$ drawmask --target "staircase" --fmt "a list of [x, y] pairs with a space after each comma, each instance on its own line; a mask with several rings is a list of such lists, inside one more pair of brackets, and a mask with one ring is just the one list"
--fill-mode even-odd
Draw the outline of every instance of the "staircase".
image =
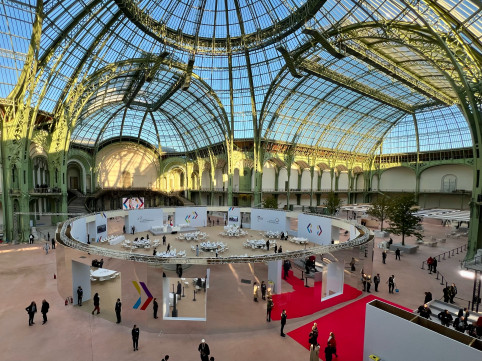
[[[442, 301], [438, 300], [434, 300], [428, 303], [429, 307], [432, 312], [431, 321], [440, 324], [442, 322], [438, 319], [437, 315], [444, 310], [448, 310], [452, 316], [454, 321], [458, 316], [459, 309], [464, 307], [462, 307], [454, 304], [446, 303]], [[475, 311], [470, 311], [470, 315], [469, 317], [468, 324], [470, 324], [477, 321], [478, 317], [482, 315], [473, 312]], [[417, 309], [413, 312], [417, 314]]]
[[80, 213], [84, 214], [88, 213], [86, 207], [85, 209], [86, 196], [77, 190], [70, 190], [70, 192], [74, 194], [75, 198], [70, 201], [68, 205], [68, 212], [69, 214], [74, 213]]
[[185, 198], [179, 194], [173, 194], [173, 197], [183, 204], [183, 206], [193, 206], [196, 204], [194, 203], [186, 198]]

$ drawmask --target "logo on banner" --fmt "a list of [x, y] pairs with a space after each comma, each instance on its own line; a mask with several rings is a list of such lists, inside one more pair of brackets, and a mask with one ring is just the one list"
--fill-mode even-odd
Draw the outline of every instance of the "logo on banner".
[[317, 229], [318, 228], [317, 234], [319, 237], [322, 233], [322, 229], [320, 225], [318, 225]]
[[233, 211], [235, 208], [236, 207], [229, 207], [228, 211]]
[[197, 219], [198, 217], [198, 213], [194, 211], [192, 213], [193, 216], [192, 217], [193, 219]]
[[311, 235], [312, 231], [312, 225], [310, 222], [307, 227], [308, 234], [309, 232]]
[[142, 282], [132, 281], [140, 296], [138, 300], [136, 302], [133, 307], [134, 309], [138, 309], [141, 303], [141, 290], [139, 286], [140, 285], [143, 289], [145, 293], [148, 297], [140, 309], [145, 310], [152, 300], [153, 298], [150, 292], [144, 282]]
[[190, 222], [191, 215], [187, 215], [185, 218], [185, 222], [189, 224]]

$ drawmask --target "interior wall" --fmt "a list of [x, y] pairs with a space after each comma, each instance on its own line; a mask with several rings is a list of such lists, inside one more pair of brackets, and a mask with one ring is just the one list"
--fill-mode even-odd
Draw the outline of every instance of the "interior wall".
[[265, 190], [271, 189], [275, 190], [275, 181], [276, 173], [275, 166], [271, 163], [266, 163], [263, 168], [262, 181], [262, 189]]
[[99, 187], [106, 188], [122, 188], [129, 184], [127, 177], [131, 180], [130, 184], [135, 187], [146, 188], [156, 185], [158, 170], [158, 160], [155, 153], [143, 146], [129, 143], [116, 143], [101, 149], [97, 154], [95, 161], [96, 167], [98, 170], [96, 183]]
[[299, 170], [297, 166], [293, 165], [292, 164], [291, 170], [289, 182], [289, 185], [290, 189], [298, 189], [298, 180]]
[[414, 191], [416, 186], [416, 180], [414, 171], [408, 168], [404, 167], [398, 167], [396, 168], [392, 168], [387, 170], [382, 173], [380, 181], [380, 190], [397, 191], [405, 190], [406, 191]]
[[361, 173], [356, 175], [356, 189], [359, 190], [363, 190], [365, 185], [364, 184], [364, 177], [363, 173]]
[[210, 171], [208, 170], [204, 170], [202, 173], [201, 184], [201, 188], [204, 189], [209, 189], [210, 187]]
[[330, 171], [329, 169], [325, 169], [323, 172], [321, 182], [321, 189], [323, 190], [327, 190], [331, 189], [331, 176]]
[[[311, 189], [311, 173], [309, 169], [305, 169], [302, 171], [301, 184], [301, 189]], [[313, 183], [313, 186], [316, 187], [316, 183]]]
[[287, 180], [288, 182], [288, 175], [286, 167], [279, 170], [278, 186], [278, 190], [285, 190], [285, 186]]
[[348, 189], [349, 187], [348, 176], [348, 172], [346, 171], [342, 171], [339, 176], [338, 183], [338, 189]]
[[456, 184], [456, 190], [463, 190], [472, 191], [473, 181], [473, 170], [471, 167], [463, 165], [441, 165], [439, 166], [431, 167], [425, 170], [421, 173], [420, 184], [420, 191], [429, 190], [438, 190], [442, 189], [442, 178], [447, 175], [454, 175], [457, 177]]

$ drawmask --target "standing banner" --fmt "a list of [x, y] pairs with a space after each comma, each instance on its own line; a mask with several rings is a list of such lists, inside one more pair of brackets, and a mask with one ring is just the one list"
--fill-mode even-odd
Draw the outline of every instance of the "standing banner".
[[240, 226], [241, 222], [241, 215], [240, 208], [238, 207], [229, 207], [228, 212], [228, 225], [233, 225]]
[[280, 211], [267, 209], [261, 209], [253, 208], [251, 212], [251, 229], [255, 230], [266, 231], [274, 231], [285, 232], [287, 231], [286, 218], [286, 214], [284, 211]]
[[331, 219], [319, 216], [302, 214], [299, 214], [298, 219], [298, 237], [306, 238], [311, 242], [322, 245], [327, 245], [331, 244], [332, 227], [331, 223], [332, 223]]

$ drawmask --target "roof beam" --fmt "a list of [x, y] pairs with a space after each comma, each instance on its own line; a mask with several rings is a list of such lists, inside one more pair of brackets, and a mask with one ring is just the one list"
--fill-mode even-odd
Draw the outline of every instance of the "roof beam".
[[299, 69], [304, 71], [310, 74], [337, 84], [353, 91], [359, 94], [363, 95], [387, 105], [391, 107], [396, 108], [411, 114], [415, 111], [412, 106], [403, 102], [398, 99], [381, 92], [357, 81], [349, 77], [332, 70], [312, 61], [306, 60], [300, 61]]

